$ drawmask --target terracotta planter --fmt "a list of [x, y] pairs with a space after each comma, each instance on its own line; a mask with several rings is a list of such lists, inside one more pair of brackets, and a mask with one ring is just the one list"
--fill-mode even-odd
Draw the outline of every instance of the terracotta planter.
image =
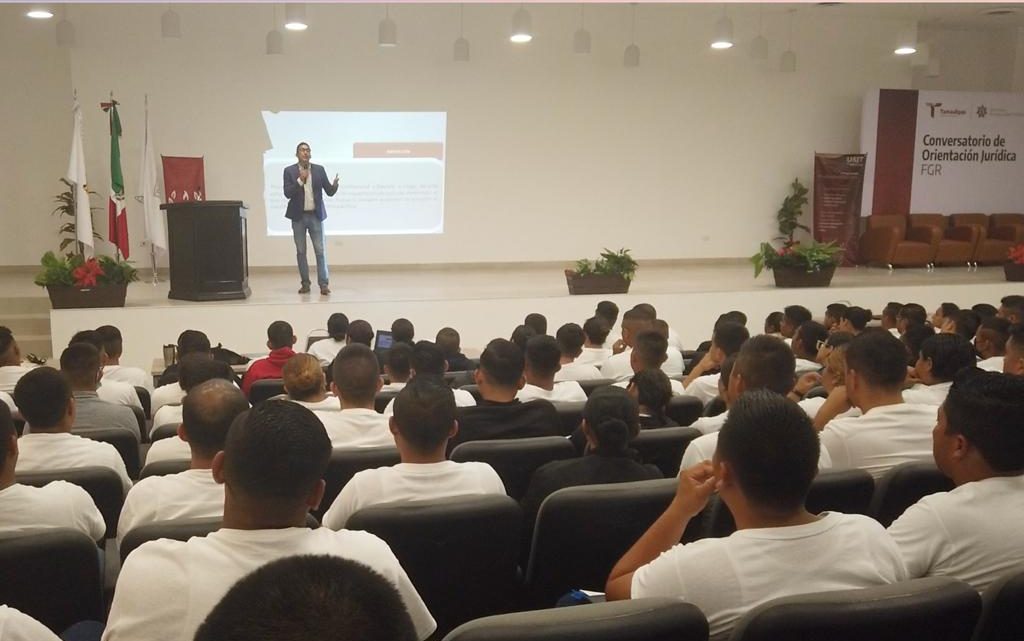
[[1024, 264], [1010, 263], [1004, 263], [1004, 270], [1006, 281], [1017, 282], [1024, 281]]
[[82, 288], [71, 286], [46, 286], [53, 309], [91, 308], [124, 307], [127, 289], [127, 284], [113, 284], [101, 286]]
[[617, 275], [595, 274], [580, 275], [572, 270], [564, 270], [570, 295], [604, 294], [627, 293], [631, 282]]
[[807, 272], [804, 268], [786, 267], [776, 267], [772, 269], [776, 287], [785, 288], [820, 287], [828, 287], [834, 275], [836, 265], [832, 265], [813, 272]]

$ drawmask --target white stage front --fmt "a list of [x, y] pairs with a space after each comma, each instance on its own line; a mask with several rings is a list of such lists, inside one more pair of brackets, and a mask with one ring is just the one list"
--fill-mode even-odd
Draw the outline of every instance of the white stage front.
[[433, 339], [438, 329], [449, 325], [461, 332], [463, 349], [472, 354], [496, 336], [508, 337], [528, 312], [546, 314], [551, 334], [564, 322], [582, 322], [591, 315], [597, 302], [608, 297], [624, 310], [640, 302], [650, 302], [691, 347], [706, 339], [719, 313], [735, 308], [748, 314], [751, 333], [761, 331], [764, 316], [789, 304], [803, 304], [819, 317], [827, 304], [837, 301], [869, 308], [878, 313], [888, 301], [917, 302], [931, 310], [947, 300], [966, 307], [982, 301], [997, 305], [1001, 297], [1011, 293], [1024, 294], [1024, 284], [1005, 282], [1001, 268], [982, 268], [971, 273], [964, 268], [916, 269], [893, 271], [861, 267], [839, 269], [830, 289], [776, 289], [768, 272], [755, 281], [750, 265], [738, 262], [717, 265], [674, 263], [642, 264], [629, 294], [605, 296], [568, 296], [562, 269], [558, 264], [334, 270], [329, 297], [297, 295], [298, 279], [290, 272], [258, 273], [249, 278], [253, 296], [243, 301], [197, 303], [167, 300], [167, 284], [133, 283], [125, 308], [50, 311], [53, 353], [58, 356], [73, 332], [109, 323], [120, 327], [124, 337], [123, 363], [147, 368], [162, 354], [162, 345], [174, 343], [182, 329], [204, 330], [213, 342], [243, 353], [265, 352], [266, 328], [274, 319], [291, 322], [301, 347], [310, 331], [325, 327], [329, 314], [343, 311], [351, 320], [365, 319], [376, 329], [389, 329], [392, 321], [401, 316], [413, 321], [417, 338]]

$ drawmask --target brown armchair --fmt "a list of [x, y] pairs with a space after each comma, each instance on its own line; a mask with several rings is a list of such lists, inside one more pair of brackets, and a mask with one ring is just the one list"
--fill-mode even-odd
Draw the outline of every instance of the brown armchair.
[[927, 267], [931, 265], [942, 236], [941, 230], [928, 226], [914, 226], [909, 224], [908, 217], [903, 215], [876, 215], [868, 216], [866, 230], [859, 240], [860, 259], [862, 263], [887, 266], [891, 269], [896, 266], [919, 267]]
[[982, 213], [958, 213], [951, 216], [953, 226], [960, 226], [967, 225], [976, 227], [980, 233], [973, 259], [974, 264], [991, 265], [997, 265], [1006, 262], [1009, 249], [1014, 243], [1011, 237], [1012, 231], [1008, 228], [998, 228], [1001, 237], [994, 237], [989, 233], [990, 224], [989, 217]]
[[1005, 240], [1011, 240], [1014, 244], [1024, 242], [1024, 213], [995, 213], [990, 216], [990, 223], [989, 236], [993, 238]]
[[965, 265], [970, 267], [982, 232], [974, 225], [949, 226], [949, 218], [942, 214], [910, 214], [909, 223], [911, 227], [927, 226], [933, 227], [939, 231], [940, 237], [932, 263], [938, 265]]

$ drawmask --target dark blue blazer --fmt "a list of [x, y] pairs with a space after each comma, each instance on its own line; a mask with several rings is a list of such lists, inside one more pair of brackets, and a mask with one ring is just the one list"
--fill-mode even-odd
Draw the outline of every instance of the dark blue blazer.
[[[288, 200], [286, 218], [294, 220], [302, 217], [304, 210], [304, 187], [298, 183], [299, 168], [298, 163], [285, 167], [283, 174], [283, 185], [284, 195]], [[331, 183], [323, 166], [310, 163], [310, 177], [312, 181], [312, 186], [314, 202], [314, 210], [319, 220], [323, 221], [326, 217], [326, 211], [323, 200], [323, 193], [333, 197], [338, 188]]]

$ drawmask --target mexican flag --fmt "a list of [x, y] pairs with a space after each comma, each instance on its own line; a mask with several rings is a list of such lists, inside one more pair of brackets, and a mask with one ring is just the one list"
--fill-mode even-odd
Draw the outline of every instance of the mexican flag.
[[117, 102], [112, 99], [109, 103], [100, 103], [103, 110], [108, 113], [111, 140], [110, 145], [111, 179], [111, 186], [108, 204], [109, 239], [125, 259], [130, 256], [124, 182], [121, 166], [119, 140], [122, 133], [122, 128], [117, 109]]

